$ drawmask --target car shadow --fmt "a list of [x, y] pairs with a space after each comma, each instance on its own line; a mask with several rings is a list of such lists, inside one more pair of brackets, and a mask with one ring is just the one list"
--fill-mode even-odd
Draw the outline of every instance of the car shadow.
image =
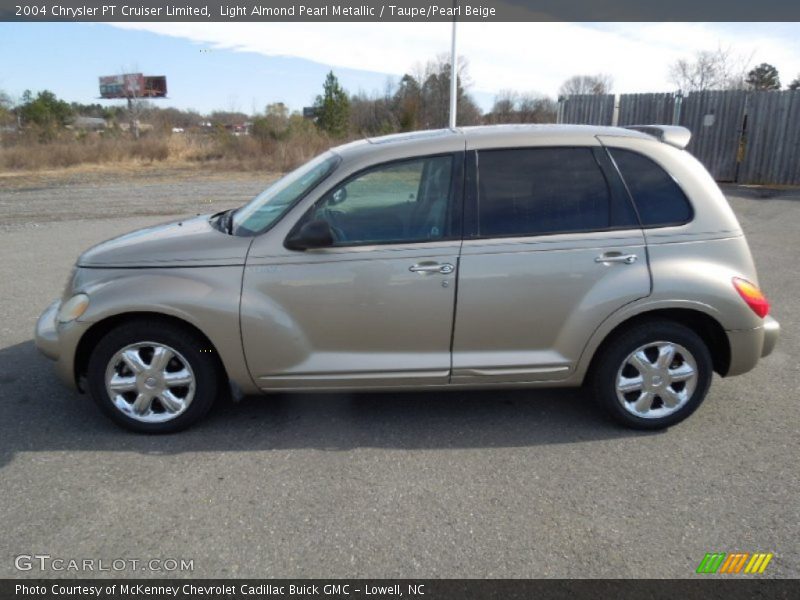
[[569, 443], [658, 434], [630, 431], [609, 421], [584, 390], [564, 389], [355, 393], [276, 394], [245, 398], [241, 401], [219, 400], [204, 420], [180, 434], [161, 436], [138, 435], [123, 431], [101, 415], [89, 397], [70, 390], [57, 378], [52, 363], [38, 353], [31, 340], [0, 350], [0, 468], [9, 462], [17, 452], [76, 450], [99, 451], [132, 451], [147, 454], [174, 454], [198, 451], [257, 451], [312, 448], [334, 452], [363, 447], [402, 449], [443, 449], [511, 447]]

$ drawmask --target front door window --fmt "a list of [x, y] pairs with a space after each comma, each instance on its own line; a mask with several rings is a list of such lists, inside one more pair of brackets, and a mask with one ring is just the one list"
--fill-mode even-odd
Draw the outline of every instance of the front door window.
[[453, 158], [449, 155], [424, 158], [378, 166], [358, 175], [327, 193], [314, 208], [308, 218], [326, 221], [332, 228], [337, 246], [440, 241], [451, 237], [450, 201]]

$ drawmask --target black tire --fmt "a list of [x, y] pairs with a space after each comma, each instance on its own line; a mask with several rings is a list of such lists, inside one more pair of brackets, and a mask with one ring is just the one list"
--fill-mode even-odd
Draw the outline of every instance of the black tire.
[[[694, 331], [676, 322], [667, 320], [654, 320], [639, 323], [622, 332], [601, 347], [591, 375], [591, 388], [599, 402], [616, 421], [628, 427], [644, 430], [654, 430], [666, 428], [687, 418], [699, 407], [708, 392], [713, 372], [713, 363], [708, 347]], [[623, 367], [629, 356], [642, 347], [658, 342], [666, 342], [679, 345], [689, 352], [696, 366], [697, 377], [693, 391], [679, 408], [663, 416], [642, 417], [634, 414], [622, 404], [617, 392], [617, 377]], [[653, 406], [657, 409], [670, 410], [656, 394]], [[625, 399], [632, 408], [639, 392], [631, 392], [632, 401]], [[658, 348], [649, 348], [647, 352], [656, 352]], [[684, 360], [678, 352], [676, 361]], [[674, 387], [680, 387], [681, 383], [675, 383]], [[623, 376], [627, 377], [626, 372], [622, 371]]]
[[[108, 332], [93, 350], [88, 363], [87, 378], [88, 392], [106, 416], [125, 429], [141, 433], [170, 433], [185, 429], [203, 417], [208, 411], [218, 396], [220, 383], [220, 366], [214, 354], [203, 339], [191, 330], [164, 320], [152, 319], [136, 319], [124, 323]], [[164, 345], [176, 351], [188, 364], [194, 376], [193, 396], [185, 409], [170, 420], [159, 422], [143, 422], [126, 414], [116, 406], [106, 388], [106, 371], [112, 358], [127, 345], [150, 342]]]

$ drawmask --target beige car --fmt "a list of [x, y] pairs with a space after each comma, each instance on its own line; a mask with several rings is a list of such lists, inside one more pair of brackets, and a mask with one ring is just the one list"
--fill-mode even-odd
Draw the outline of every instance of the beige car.
[[221, 392], [230, 388], [234, 396], [297, 390], [437, 390], [586, 385], [614, 418], [631, 427], [653, 429], [675, 424], [693, 412], [706, 396], [714, 371], [725, 377], [745, 373], [772, 351], [779, 334], [779, 324], [770, 317], [745, 237], [723, 194], [701, 164], [684, 150], [691, 134], [681, 127], [493, 126], [403, 134], [362, 141], [335, 148], [285, 176], [243, 207], [137, 231], [95, 246], [80, 256], [63, 295], [39, 318], [35, 342], [69, 384], [88, 391], [103, 411], [120, 425], [145, 433], [183, 429], [204, 415]]

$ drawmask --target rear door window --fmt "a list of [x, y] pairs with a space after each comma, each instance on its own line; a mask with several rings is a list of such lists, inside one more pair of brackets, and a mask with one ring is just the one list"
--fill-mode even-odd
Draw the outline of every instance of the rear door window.
[[638, 227], [634, 213], [627, 199], [612, 195], [608, 182], [595, 157], [591, 147], [560, 147], [556, 148], [527, 148], [480, 151], [478, 157], [478, 207], [479, 235], [483, 237], [528, 236], [573, 232], [585, 232], [627, 227]]
[[618, 149], [608, 149], [616, 163], [633, 199], [644, 227], [655, 227], [684, 224], [692, 219], [692, 208], [686, 196], [671, 176], [652, 160], [636, 152]]

